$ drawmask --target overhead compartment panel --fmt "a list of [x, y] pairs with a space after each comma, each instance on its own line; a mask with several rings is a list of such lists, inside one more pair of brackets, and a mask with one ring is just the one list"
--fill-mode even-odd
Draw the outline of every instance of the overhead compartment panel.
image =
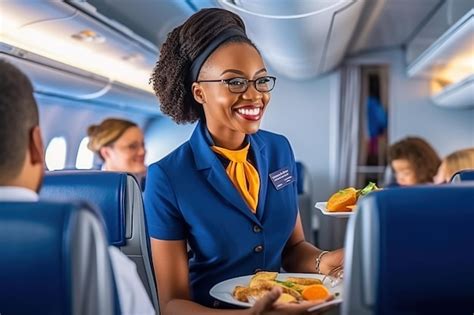
[[316, 1], [303, 0], [299, 1], [285, 0], [275, 1], [271, 0], [251, 1], [242, 0], [238, 1], [219, 0], [220, 4], [225, 8], [239, 14], [245, 21], [249, 37], [253, 40], [273, 69], [286, 76], [293, 79], [299, 79], [310, 78], [332, 69], [338, 65], [344, 55], [347, 46], [359, 17], [364, 0]]

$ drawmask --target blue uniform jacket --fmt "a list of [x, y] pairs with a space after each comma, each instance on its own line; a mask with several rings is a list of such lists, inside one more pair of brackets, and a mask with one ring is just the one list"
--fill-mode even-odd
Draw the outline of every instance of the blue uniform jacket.
[[199, 122], [190, 139], [164, 158], [149, 167], [145, 192], [145, 208], [149, 232], [152, 238], [163, 240], [187, 240], [193, 253], [189, 261], [190, 283], [192, 300], [207, 306], [220, 306], [208, 293], [213, 285], [230, 278], [251, 274], [258, 270], [280, 271], [281, 257], [283, 249], [295, 226], [297, 214], [297, 186], [295, 181], [277, 191], [268, 174], [287, 168], [292, 176], [296, 180], [296, 166], [293, 153], [287, 139], [283, 136], [261, 130], [249, 137], [250, 147], [260, 178], [260, 188], [257, 212], [253, 214], [226, 174], [223, 164], [212, 150], [206, 137], [206, 125]]

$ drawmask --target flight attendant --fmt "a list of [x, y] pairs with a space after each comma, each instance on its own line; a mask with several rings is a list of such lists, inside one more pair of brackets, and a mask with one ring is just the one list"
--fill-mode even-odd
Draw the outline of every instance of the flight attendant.
[[[152, 75], [153, 87], [160, 101], [161, 111], [179, 124], [198, 122], [190, 139], [164, 158], [149, 167], [145, 192], [145, 207], [162, 314], [306, 314], [307, 305], [275, 303], [281, 293], [279, 289], [274, 289], [251, 308], [240, 310], [214, 310], [229, 307], [210, 297], [209, 291], [215, 284], [230, 278], [252, 274], [259, 270], [296, 272], [327, 273], [342, 264], [343, 250], [328, 252], [322, 251], [305, 241], [298, 211], [295, 159], [290, 145], [286, 137], [258, 129], [267, 108], [276, 79], [268, 73], [258, 49], [246, 36], [244, 22], [236, 15], [223, 9], [204, 9], [194, 14], [183, 24], [172, 31], [161, 48], [160, 57]], [[187, 243], [192, 251], [188, 259]]]

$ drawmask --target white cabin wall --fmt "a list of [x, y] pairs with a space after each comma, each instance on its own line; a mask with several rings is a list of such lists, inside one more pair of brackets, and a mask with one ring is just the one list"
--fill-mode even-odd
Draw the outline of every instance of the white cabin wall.
[[390, 66], [389, 83], [389, 142], [393, 143], [406, 136], [413, 135], [423, 137], [434, 147], [441, 157], [445, 156], [455, 150], [474, 145], [474, 109], [447, 109], [436, 106], [430, 99], [430, 83], [428, 79], [414, 78], [408, 78], [406, 74], [406, 65], [404, 57], [404, 52], [400, 49], [362, 55], [356, 58], [352, 58], [348, 62], [356, 64], [386, 64]]
[[[302, 213], [302, 220], [312, 217], [312, 221], [309, 224], [319, 231], [319, 238], [315, 240], [317, 245], [325, 249], [334, 249], [342, 246], [344, 235], [344, 220], [329, 218], [323, 216], [312, 207], [316, 201], [325, 201], [335, 190], [334, 181], [334, 153], [330, 150], [334, 149], [334, 140], [337, 128], [336, 110], [339, 101], [340, 85], [339, 81], [340, 75], [337, 71], [319, 77], [305, 80], [292, 80], [276, 74], [278, 78], [275, 88], [272, 92], [272, 98], [263, 120], [262, 129], [282, 134], [290, 141], [297, 161], [301, 161], [306, 167], [310, 175], [311, 187], [311, 209], [301, 209], [309, 213]], [[303, 222], [304, 227], [308, 225], [308, 222]]]
[[332, 190], [330, 176], [330, 124], [331, 114], [330, 109], [336, 106], [335, 101], [339, 92], [339, 72], [333, 72], [320, 77], [304, 80], [291, 80], [277, 74], [277, 80], [275, 88], [272, 92], [272, 98], [264, 116], [261, 128], [267, 130], [284, 135], [290, 141], [297, 161], [303, 162], [311, 175], [313, 201], [320, 200], [326, 200]]
[[180, 145], [189, 139], [195, 127], [195, 124], [178, 125], [165, 115], [154, 120], [148, 124], [145, 134], [145, 138], [147, 151], [147, 155], [145, 160], [145, 164], [148, 165], [160, 160], [175, 149]]

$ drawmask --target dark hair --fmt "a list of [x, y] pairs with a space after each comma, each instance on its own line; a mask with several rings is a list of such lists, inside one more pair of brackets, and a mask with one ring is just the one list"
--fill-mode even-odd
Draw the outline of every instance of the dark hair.
[[399, 159], [407, 159], [412, 166], [416, 175], [417, 183], [423, 183], [432, 182], [433, 178], [436, 174], [441, 161], [438, 155], [431, 145], [422, 138], [414, 137], [408, 137], [401, 140], [389, 147], [389, 158], [390, 162]]
[[202, 106], [194, 100], [191, 89], [190, 68], [193, 62], [219, 34], [226, 30], [233, 28], [241, 31], [243, 36], [233, 36], [222, 43], [241, 42], [249, 44], [259, 51], [255, 46], [245, 35], [245, 25], [239, 16], [227, 10], [215, 8], [201, 10], [191, 16], [187, 21], [170, 32], [160, 51], [160, 57], [155, 67], [150, 80], [153, 85], [154, 90], [160, 101], [161, 112], [172, 118], [175, 122], [181, 124], [194, 122], [204, 117]]
[[38, 111], [37, 105], [33, 95], [33, 88], [31, 83], [27, 76], [14, 66], [3, 59], [0, 59], [0, 179], [10, 178], [16, 176], [21, 170], [29, 142], [29, 137], [31, 129], [39, 124]]

